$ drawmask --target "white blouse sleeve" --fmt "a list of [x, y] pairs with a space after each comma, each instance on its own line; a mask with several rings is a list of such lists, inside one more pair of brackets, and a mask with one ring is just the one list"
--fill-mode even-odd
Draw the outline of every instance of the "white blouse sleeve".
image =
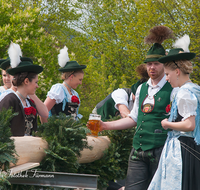
[[61, 84], [56, 84], [52, 86], [50, 90], [47, 94], [47, 95], [50, 99], [54, 99], [56, 100], [56, 104], [58, 104], [62, 102], [65, 97], [64, 91], [63, 90]]
[[188, 90], [186, 89], [182, 89], [177, 93], [177, 97], [178, 113], [183, 117], [182, 121], [186, 119], [191, 116], [196, 116], [197, 102], [198, 104], [196, 96]]
[[123, 89], [118, 88], [118, 89], [113, 91], [111, 95], [111, 96], [113, 99], [115, 103], [115, 108], [118, 109], [117, 106], [117, 104], [122, 104], [126, 106], [128, 109], [128, 96], [127, 92]]

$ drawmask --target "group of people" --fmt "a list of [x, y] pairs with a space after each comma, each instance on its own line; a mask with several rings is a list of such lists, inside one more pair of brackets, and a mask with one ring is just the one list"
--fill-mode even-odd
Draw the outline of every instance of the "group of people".
[[[146, 42], [154, 43], [148, 52], [145, 61], [149, 77], [148, 81], [140, 85], [136, 90], [133, 108], [127, 116], [121, 119], [115, 121], [105, 122], [101, 121], [100, 130], [121, 130], [136, 127], [132, 145], [133, 147], [130, 154], [125, 185], [125, 190], [167, 190], [171, 189], [176, 190], [189, 190], [200, 189], [200, 181], [198, 180], [200, 173], [200, 112], [200, 87], [192, 82], [189, 77], [193, 70], [191, 59], [195, 58], [195, 53], [190, 53], [188, 48], [190, 41], [189, 36], [186, 35], [176, 41], [173, 48], [167, 54], [161, 43], [166, 39], [171, 36], [172, 32], [170, 29], [164, 26], [156, 26], [150, 30], [149, 34], [145, 39]], [[122, 105], [127, 107], [123, 98], [117, 93], [114, 97], [116, 103], [115, 107], [119, 109]]]
[[83, 70], [87, 67], [84, 65], [80, 65], [75, 61], [70, 61], [67, 46], [60, 50], [60, 54], [58, 56], [58, 60], [60, 67], [59, 71], [63, 72], [62, 76], [63, 82], [61, 85], [60, 83], [53, 85], [49, 92], [48, 91], [47, 97], [44, 103], [36, 96], [35, 92], [38, 87], [38, 74], [43, 71], [43, 67], [33, 64], [33, 60], [27, 57], [22, 57], [21, 49], [19, 45], [12, 42], [8, 50], [9, 58], [0, 60], [0, 68], [2, 69], [3, 81], [4, 85], [0, 89], [2, 90], [0, 96], [0, 110], [7, 109], [12, 109], [14, 113], [17, 113], [17, 115], [13, 117], [10, 124], [12, 136], [18, 136], [31, 135], [33, 131], [37, 132], [37, 119], [39, 114], [42, 123], [47, 122], [48, 117], [52, 115], [59, 115], [60, 112], [70, 115], [75, 119], [81, 118], [81, 114], [78, 114], [78, 109], [80, 105], [80, 100], [78, 94], [75, 90], [80, 83], [81, 85], [83, 78], [84, 74]]
[[[109, 122], [101, 121], [100, 130], [121, 130], [136, 127], [132, 145], [133, 147], [130, 153], [125, 188], [127, 190], [167, 190], [171, 189], [176, 190], [192, 190], [200, 189], [200, 180], [197, 179], [200, 174], [200, 113], [200, 87], [192, 82], [189, 77], [193, 69], [191, 59], [195, 58], [195, 53], [191, 53], [184, 47], [189, 47], [189, 36], [186, 35], [175, 42], [174, 47], [167, 54], [161, 43], [172, 36], [173, 32], [167, 26], [156, 26], [150, 30], [149, 34], [145, 39], [145, 43], [154, 43], [146, 55], [144, 63], [149, 79], [141, 80], [131, 87], [132, 93], [127, 93], [124, 88], [116, 90], [112, 95], [114, 111], [118, 110], [122, 117], [121, 119]], [[77, 112], [81, 102], [78, 94], [75, 90], [82, 82], [84, 74], [85, 65], [80, 65], [75, 61], [70, 61], [67, 47], [62, 48], [58, 57], [58, 62], [61, 68], [59, 70], [62, 74], [63, 83], [59, 83], [52, 86], [44, 103], [35, 95], [35, 91], [38, 86], [38, 74], [42, 72], [43, 68], [39, 65], [35, 65], [30, 58], [23, 57], [20, 48], [17, 44], [11, 43], [9, 50], [9, 58], [1, 61], [2, 74], [5, 79], [4, 85], [1, 89], [5, 90], [0, 97], [0, 110], [5, 109], [12, 108], [14, 112], [18, 112], [18, 115], [13, 118], [11, 122], [11, 129], [13, 136], [18, 136], [31, 135], [32, 131], [37, 131], [37, 115], [38, 113], [42, 122], [47, 122], [47, 118], [54, 114], [57, 115], [61, 112], [67, 115], [72, 115], [75, 119], [83, 117]], [[129, 104], [130, 100], [135, 102], [130, 106]], [[18, 54], [16, 55], [16, 50], [18, 50]]]

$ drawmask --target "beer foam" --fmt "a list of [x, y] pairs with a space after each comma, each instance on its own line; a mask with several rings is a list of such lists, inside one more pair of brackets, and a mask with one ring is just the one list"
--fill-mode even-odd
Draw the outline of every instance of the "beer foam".
[[90, 115], [89, 118], [89, 120], [101, 120], [101, 116], [100, 115], [98, 116], [94, 114], [95, 115]]

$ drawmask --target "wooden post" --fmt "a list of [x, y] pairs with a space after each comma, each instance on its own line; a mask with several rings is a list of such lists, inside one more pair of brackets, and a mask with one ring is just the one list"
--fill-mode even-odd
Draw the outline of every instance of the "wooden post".
[[99, 159], [103, 157], [103, 151], [108, 148], [110, 143], [110, 139], [106, 136], [101, 136], [95, 137], [91, 136], [87, 136], [88, 145], [93, 147], [93, 149], [92, 150], [88, 149], [82, 149], [84, 150], [80, 152], [81, 154], [82, 155], [78, 158], [78, 162], [81, 163], [89, 163]]

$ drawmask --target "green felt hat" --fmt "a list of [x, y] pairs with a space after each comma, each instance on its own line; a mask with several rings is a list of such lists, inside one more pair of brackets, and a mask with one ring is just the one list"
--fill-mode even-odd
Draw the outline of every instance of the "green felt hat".
[[5, 61], [0, 61], [0, 68], [4, 70], [5, 70], [10, 67], [10, 58], [6, 58], [8, 59], [1, 59]]
[[65, 66], [59, 69], [57, 69], [61, 72], [67, 72], [72, 71], [81, 70], [86, 68], [86, 65], [80, 65], [75, 61], [68, 61]]
[[155, 44], [151, 47], [146, 56], [146, 60], [143, 62], [145, 63], [154, 61], [158, 61], [158, 59], [164, 56], [165, 56], [165, 50], [162, 45], [158, 43], [153, 43]]
[[38, 65], [34, 65], [32, 59], [25, 57], [20, 57], [21, 62], [19, 64], [17, 67], [7, 69], [7, 71], [10, 75], [14, 75], [18, 73], [25, 72], [32, 72], [38, 74], [42, 72], [43, 71], [43, 67]]
[[0, 67], [1, 65], [1, 64], [7, 59], [0, 59]]
[[181, 60], [190, 60], [194, 58], [196, 54], [195, 53], [185, 52], [184, 51], [182, 48], [173, 48], [175, 49], [171, 49], [167, 55], [163, 57], [158, 60], [159, 62], [164, 63], [172, 61]]

